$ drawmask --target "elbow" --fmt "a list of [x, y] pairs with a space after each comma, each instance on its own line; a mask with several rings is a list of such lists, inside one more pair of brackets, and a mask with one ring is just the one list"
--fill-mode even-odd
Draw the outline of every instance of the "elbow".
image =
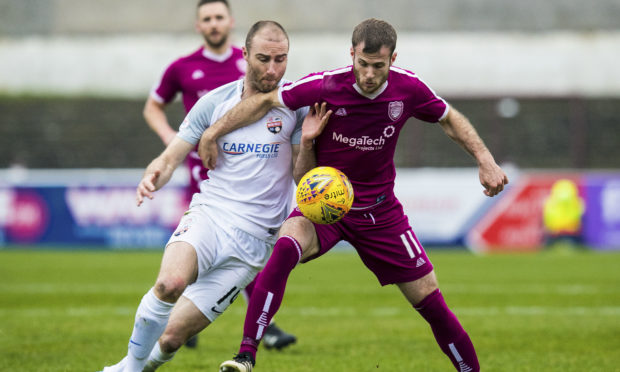
[[148, 122], [149, 119], [151, 115], [152, 109], [151, 105], [149, 101], [147, 101], [147, 102], [144, 106], [142, 112], [143, 118]]

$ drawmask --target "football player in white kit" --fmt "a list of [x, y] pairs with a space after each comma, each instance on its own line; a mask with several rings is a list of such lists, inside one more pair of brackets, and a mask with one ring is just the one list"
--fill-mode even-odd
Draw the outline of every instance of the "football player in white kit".
[[[116, 364], [103, 370], [129, 372], [152, 371], [172, 358], [185, 341], [209, 325], [233, 302], [240, 292], [256, 275], [266, 263], [277, 237], [277, 230], [288, 214], [294, 190], [293, 182], [313, 165], [303, 163], [308, 156], [296, 156], [301, 152], [312, 151], [312, 141], [322, 130], [331, 112], [325, 112], [325, 106], [316, 105], [305, 120], [308, 108], [292, 111], [285, 108], [275, 108], [251, 125], [222, 137], [218, 142], [219, 150], [218, 167], [209, 172], [209, 179], [201, 183], [201, 192], [194, 195], [190, 206], [167, 244], [156, 283], [142, 299], [137, 311], [126, 357]], [[246, 38], [244, 57], [248, 64], [247, 75], [242, 79], [223, 86], [202, 97], [193, 107], [181, 125], [179, 132], [163, 153], [149, 164], [136, 192], [138, 206], [166, 183], [173, 172], [200, 140], [203, 131], [242, 99], [260, 92], [267, 92], [277, 88], [285, 72], [289, 43], [285, 30], [277, 22], [261, 21], [253, 25]]]

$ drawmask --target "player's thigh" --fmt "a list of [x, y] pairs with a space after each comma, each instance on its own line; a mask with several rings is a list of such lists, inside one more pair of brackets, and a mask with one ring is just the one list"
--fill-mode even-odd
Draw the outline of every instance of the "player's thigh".
[[216, 229], [208, 213], [198, 205], [189, 209], [180, 220], [177, 228], [170, 238], [165, 250], [158, 280], [174, 281], [171, 285], [178, 287], [184, 284], [186, 286], [195, 281], [201, 269], [208, 268], [212, 263], [215, 256], [218, 242]]
[[196, 280], [198, 271], [197, 254], [193, 246], [187, 242], [181, 241], [177, 241], [169, 244], [165, 249], [160, 268], [160, 271], [158, 277], [158, 281], [165, 280], [182, 281], [185, 287], [186, 286]]
[[403, 294], [412, 305], [415, 305], [421, 302], [424, 298], [430, 294], [438, 288], [438, 284], [434, 270], [419, 279], [413, 281], [401, 283], [397, 283], [397, 285]]

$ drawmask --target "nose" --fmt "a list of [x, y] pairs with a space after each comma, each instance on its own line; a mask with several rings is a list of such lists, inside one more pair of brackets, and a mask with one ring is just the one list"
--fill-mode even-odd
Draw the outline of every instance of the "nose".
[[266, 73], [270, 75], [275, 75], [276, 71], [276, 65], [274, 61], [271, 61], [268, 66]]

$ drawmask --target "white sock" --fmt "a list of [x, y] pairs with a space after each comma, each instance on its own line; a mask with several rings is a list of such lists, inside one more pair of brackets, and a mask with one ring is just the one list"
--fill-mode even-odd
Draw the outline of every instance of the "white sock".
[[167, 362], [171, 360], [174, 356], [176, 352], [166, 353], [162, 352], [160, 346], [159, 342], [156, 343], [151, 352], [149, 356], [145, 366], [141, 372], [151, 372], [155, 371], [158, 367]]
[[147, 358], [165, 329], [169, 316], [174, 304], [165, 302], [157, 299], [152, 288], [142, 299], [136, 313], [135, 321], [133, 330], [128, 347], [128, 357], [125, 372], [141, 372], [147, 360]]

